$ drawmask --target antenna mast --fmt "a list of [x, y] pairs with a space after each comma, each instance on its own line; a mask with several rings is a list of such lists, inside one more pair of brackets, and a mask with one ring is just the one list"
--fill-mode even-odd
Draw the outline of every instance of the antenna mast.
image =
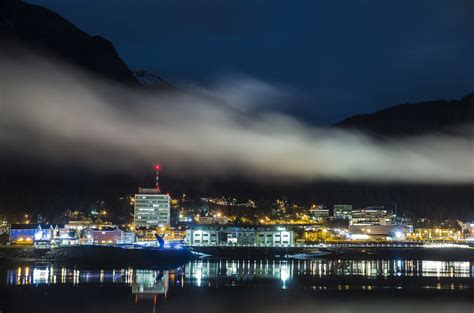
[[159, 164], [156, 164], [154, 167], [156, 171], [155, 186], [158, 193], [161, 193], [159, 182], [159, 172], [161, 168]]

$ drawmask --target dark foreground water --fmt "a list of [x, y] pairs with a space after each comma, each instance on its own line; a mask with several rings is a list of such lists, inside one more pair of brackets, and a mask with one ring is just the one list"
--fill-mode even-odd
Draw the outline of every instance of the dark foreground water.
[[55, 263], [29, 263], [0, 265], [0, 313], [21, 312], [186, 312], [270, 312], [275, 313], [292, 312], [335, 313], [362, 312], [366, 313], [379, 312], [399, 313], [418, 312], [474, 313], [474, 263], [469, 261], [393, 260], [330, 260], [321, 259], [304, 261], [204, 260], [193, 261], [177, 268], [168, 270], [157, 270], [142, 268], [121, 268], [103, 270], [96, 268], [65, 267]]

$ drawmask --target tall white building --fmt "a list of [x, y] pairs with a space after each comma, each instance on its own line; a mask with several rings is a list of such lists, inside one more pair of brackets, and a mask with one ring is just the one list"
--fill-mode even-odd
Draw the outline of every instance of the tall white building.
[[143, 227], [161, 227], [170, 225], [170, 196], [166, 194], [160, 194], [157, 189], [145, 188], [140, 188], [139, 193], [135, 195], [134, 212], [134, 222], [136, 228]]

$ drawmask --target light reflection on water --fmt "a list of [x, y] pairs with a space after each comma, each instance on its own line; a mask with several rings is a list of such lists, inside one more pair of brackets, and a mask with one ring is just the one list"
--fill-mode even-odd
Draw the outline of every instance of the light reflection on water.
[[[473, 275], [471, 262], [412, 260], [329, 260], [319, 259], [314, 260], [285, 261], [275, 260], [264, 261], [244, 260], [201, 260], [193, 261], [175, 269], [162, 271], [150, 269], [83, 270], [75, 268], [60, 267], [50, 264], [32, 264], [19, 267], [15, 269], [8, 269], [6, 273], [6, 284], [10, 286], [18, 285], [91, 284], [115, 284], [130, 285], [133, 294], [166, 294], [169, 288], [198, 287], [216, 287], [246, 285], [274, 284], [284, 289], [291, 285], [296, 285], [325, 288], [324, 282], [332, 279], [336, 281], [348, 278], [354, 278], [369, 283], [361, 284], [362, 288], [372, 289], [374, 279], [403, 278], [413, 279], [434, 278], [425, 283], [424, 288], [441, 288], [440, 279], [448, 282], [448, 288], [454, 289], [467, 287], [457, 281], [462, 278], [469, 280], [469, 287]], [[350, 289], [350, 285], [338, 285], [337, 289]], [[389, 285], [400, 289], [403, 285]]]
[[30, 263], [8, 269], [0, 269], [0, 311], [5, 312], [61, 312], [82, 313], [86, 312], [147, 313], [201, 312], [212, 313], [226, 312], [231, 313], [283, 313], [287, 312], [300, 313], [314, 312], [321, 313], [380, 313], [419, 313], [423, 312], [436, 313], [472, 312], [474, 305], [472, 298], [474, 291], [473, 262], [432, 261], [424, 260], [271, 260], [267, 261], [241, 260], [196, 260], [174, 269], [166, 270], [132, 268], [91, 270], [83, 268], [65, 267], [56, 264]]

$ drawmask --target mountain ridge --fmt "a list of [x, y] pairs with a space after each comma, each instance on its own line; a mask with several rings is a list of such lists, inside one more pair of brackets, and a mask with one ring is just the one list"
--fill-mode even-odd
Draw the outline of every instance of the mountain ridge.
[[3, 48], [9, 49], [26, 47], [41, 55], [54, 56], [80, 68], [110, 80], [135, 87], [141, 85], [135, 78], [132, 72], [120, 57], [113, 44], [101, 36], [88, 34], [58, 14], [44, 7], [27, 3], [17, 0], [1, 0], [0, 5], [0, 36]]
[[[439, 100], [400, 104], [371, 113], [354, 115], [332, 125], [331, 127], [352, 130], [358, 130], [375, 136], [390, 137], [402, 137], [426, 134], [432, 132], [456, 132], [455, 127], [474, 123], [474, 93], [470, 93], [458, 100]], [[398, 123], [399, 120], [403, 120], [403, 123]]]

